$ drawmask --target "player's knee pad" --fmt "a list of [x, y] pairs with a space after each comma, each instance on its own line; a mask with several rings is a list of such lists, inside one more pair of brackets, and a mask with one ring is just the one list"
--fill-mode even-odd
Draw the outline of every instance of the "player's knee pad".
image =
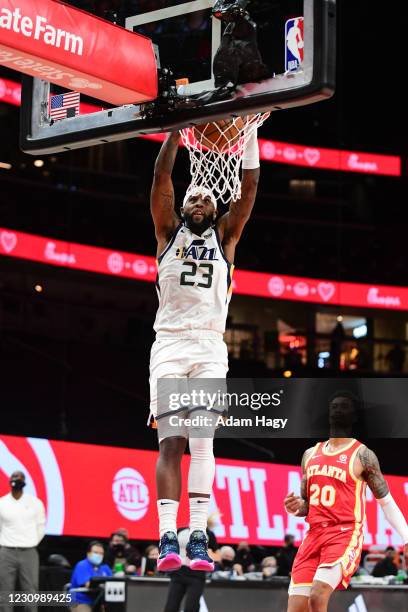
[[322, 582], [328, 584], [334, 591], [340, 583], [343, 576], [343, 572], [341, 563], [337, 563], [336, 565], [329, 567], [320, 567], [318, 568], [314, 577], [314, 580]]
[[189, 444], [191, 459], [188, 480], [188, 493], [199, 493], [207, 495], [211, 495], [215, 472], [215, 461], [213, 449], [213, 438], [189, 438]]

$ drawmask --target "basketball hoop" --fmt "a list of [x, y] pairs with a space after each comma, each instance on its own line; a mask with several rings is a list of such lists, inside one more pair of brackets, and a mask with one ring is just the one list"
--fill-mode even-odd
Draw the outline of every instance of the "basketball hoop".
[[[191, 180], [187, 193], [198, 187], [203, 187], [211, 190], [217, 200], [226, 205], [231, 201], [237, 201], [241, 196], [241, 188], [240, 171], [242, 159], [246, 144], [254, 130], [263, 124], [268, 118], [271, 113], [267, 112], [248, 116], [244, 118], [236, 117], [226, 121], [210, 123], [197, 127], [191, 127], [180, 130], [182, 141], [189, 153]], [[205, 135], [211, 130], [211, 140]], [[216, 130], [216, 139], [213, 135]]]

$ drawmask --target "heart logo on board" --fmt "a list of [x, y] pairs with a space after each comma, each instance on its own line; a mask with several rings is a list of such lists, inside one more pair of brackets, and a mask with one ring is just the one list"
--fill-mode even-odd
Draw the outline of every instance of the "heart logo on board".
[[306, 149], [304, 153], [304, 156], [306, 160], [309, 165], [313, 166], [319, 161], [321, 156], [319, 150], [315, 149]]
[[14, 233], [3, 231], [1, 234], [0, 240], [1, 244], [6, 252], [9, 253], [14, 249], [17, 243], [17, 237]]
[[327, 283], [321, 282], [320, 284], [319, 282], [317, 289], [320, 296], [325, 302], [328, 302], [333, 296], [335, 292], [335, 286], [331, 283]]

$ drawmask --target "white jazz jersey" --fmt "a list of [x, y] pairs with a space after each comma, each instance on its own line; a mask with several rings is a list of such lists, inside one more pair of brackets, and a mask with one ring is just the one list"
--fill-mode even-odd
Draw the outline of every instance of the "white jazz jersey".
[[162, 254], [158, 257], [158, 272], [156, 285], [159, 299], [159, 305], [154, 326], [158, 338], [168, 336], [213, 338], [224, 333], [231, 294], [233, 266], [226, 259], [222, 249], [216, 227], [210, 228], [199, 237], [184, 225], [180, 225], [176, 230], [171, 240]]

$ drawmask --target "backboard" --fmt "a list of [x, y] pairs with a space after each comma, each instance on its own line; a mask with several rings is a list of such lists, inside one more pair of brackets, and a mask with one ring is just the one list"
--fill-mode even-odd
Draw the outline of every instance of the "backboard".
[[265, 78], [260, 82], [241, 83], [227, 99], [211, 99], [211, 95], [198, 102], [196, 97], [215, 89], [214, 68], [213, 63], [224, 32], [225, 24], [211, 15], [213, 0], [174, 1], [164, 0], [140, 0], [138, 15], [125, 15], [126, 28], [151, 38], [156, 47], [158, 68], [170, 68], [178, 84], [174, 90], [178, 99], [172, 107], [168, 106], [168, 100], [163, 96], [156, 102], [143, 105], [129, 105], [113, 108], [101, 101], [81, 98], [81, 103], [64, 118], [51, 113], [51, 96], [67, 93], [56, 86], [36, 78], [24, 77], [23, 82], [21, 133], [21, 148], [28, 153], [53, 153], [133, 137], [138, 134], [167, 131], [226, 117], [270, 110], [274, 111], [321, 101], [333, 95], [335, 84], [336, 0], [252, 0], [247, 7], [252, 19], [257, 25], [258, 47], [266, 68]]

